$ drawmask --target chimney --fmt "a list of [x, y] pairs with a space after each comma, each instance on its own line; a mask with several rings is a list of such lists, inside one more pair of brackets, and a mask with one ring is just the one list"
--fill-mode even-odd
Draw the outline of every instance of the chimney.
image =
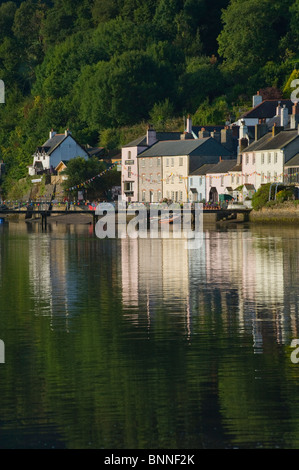
[[147, 130], [146, 143], [149, 147], [150, 146], [157, 142], [156, 132], [152, 125], [149, 125]]
[[186, 128], [186, 132], [191, 134], [192, 132], [192, 120], [189, 114], [187, 118]]
[[268, 130], [268, 128], [266, 124], [265, 123], [255, 124], [255, 141], [259, 140], [262, 137], [267, 134]]
[[199, 139], [203, 138], [210, 137], [210, 135], [209, 130], [208, 132], [205, 128], [201, 128], [201, 131], [199, 131], [198, 136]]
[[247, 146], [248, 148], [248, 139], [246, 138], [241, 138], [239, 142], [239, 153], [242, 153]]
[[295, 102], [292, 108], [292, 113], [290, 116], [290, 128], [292, 129], [296, 129], [299, 123], [299, 103], [297, 102]]
[[261, 103], [262, 103], [263, 100], [261, 94], [260, 96], [259, 92], [258, 90], [256, 95], [253, 95], [252, 104], [253, 108], [254, 108]]
[[65, 136], [71, 135], [71, 133], [68, 128], [66, 131], [65, 129]]
[[283, 108], [281, 109], [280, 122], [281, 127], [285, 127], [284, 128], [288, 125], [289, 119], [288, 113], [288, 109], [285, 104], [284, 106], [283, 104]]
[[282, 102], [278, 101], [278, 104], [276, 108], [276, 116], [281, 116], [281, 103]]
[[193, 135], [191, 133], [185, 132], [184, 133], [180, 135], [180, 140], [188, 140], [193, 139]]
[[216, 140], [216, 141], [220, 143], [221, 141], [221, 136], [220, 132], [214, 129], [214, 131], [212, 131], [210, 135], [212, 135], [210, 136]]
[[233, 138], [233, 134], [232, 130], [227, 127], [226, 128], [221, 130], [220, 134], [221, 136], [220, 140], [222, 145], [229, 149], [232, 149]]
[[241, 124], [239, 131], [239, 139], [241, 139], [245, 138], [248, 133], [248, 128], [245, 122], [245, 120], [243, 120], [242, 119]]
[[49, 139], [52, 139], [56, 134], [56, 130], [55, 132], [52, 128], [49, 134]]
[[272, 137], [276, 137], [274, 136], [278, 135], [279, 132], [283, 131], [283, 127], [275, 125], [277, 124], [275, 122], [272, 128]]

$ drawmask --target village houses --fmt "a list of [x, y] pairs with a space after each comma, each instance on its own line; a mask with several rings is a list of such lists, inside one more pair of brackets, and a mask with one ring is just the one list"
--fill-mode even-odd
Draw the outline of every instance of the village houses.
[[150, 126], [146, 135], [123, 147], [122, 152], [122, 197], [127, 201], [158, 202], [165, 198], [176, 202], [199, 201], [218, 202], [222, 195], [227, 195], [236, 200], [250, 199], [256, 190], [263, 184], [270, 182], [299, 182], [299, 143], [298, 132], [299, 116], [298, 103], [294, 103], [290, 100], [262, 100], [262, 96], [258, 94], [253, 97], [253, 109], [246, 113], [237, 121], [231, 125], [199, 127], [192, 126], [192, 120], [188, 116], [185, 133], [181, 134], [176, 132], [170, 133], [157, 132]]
[[[162, 199], [166, 199], [182, 203], [189, 201], [188, 177], [194, 170], [207, 163], [214, 163], [218, 162], [220, 157], [226, 159], [231, 158], [231, 153], [217, 141], [211, 137], [206, 137], [201, 139], [193, 139], [189, 138], [176, 141], [164, 141], [158, 142], [151, 147], [140, 154], [138, 158], [140, 180], [139, 185], [139, 200], [146, 202], [158, 202]], [[147, 167], [150, 172], [146, 172]]]

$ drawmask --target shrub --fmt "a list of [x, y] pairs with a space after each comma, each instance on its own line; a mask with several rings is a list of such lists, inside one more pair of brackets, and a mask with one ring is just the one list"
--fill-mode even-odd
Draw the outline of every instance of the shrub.
[[263, 207], [265, 206], [269, 199], [269, 195], [270, 183], [263, 185], [259, 188], [257, 192], [253, 194], [252, 201], [252, 206], [254, 210], [259, 210]]
[[294, 192], [292, 189], [284, 189], [280, 191], [279, 191], [276, 196], [276, 201], [279, 203], [281, 203], [290, 199], [292, 199]]

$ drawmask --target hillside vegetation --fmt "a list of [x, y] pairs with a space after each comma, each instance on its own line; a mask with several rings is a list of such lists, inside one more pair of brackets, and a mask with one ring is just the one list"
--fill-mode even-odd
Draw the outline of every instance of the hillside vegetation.
[[191, 113], [195, 125], [221, 124], [226, 120], [233, 119], [250, 106], [252, 94], [263, 88], [274, 87], [289, 97], [291, 80], [299, 76], [295, 69], [299, 56], [299, 0], [130, 0], [56, 0], [52, 1], [27, 0], [0, 2], [0, 78], [4, 80], [6, 88], [6, 104], [0, 104], [0, 156], [6, 164], [7, 174], [4, 189], [14, 180], [25, 176], [35, 148], [46, 140], [50, 129], [62, 131], [68, 127], [81, 144], [103, 145], [108, 149], [118, 148], [125, 142], [138, 135], [149, 120], [159, 129], [183, 130], [183, 116]]

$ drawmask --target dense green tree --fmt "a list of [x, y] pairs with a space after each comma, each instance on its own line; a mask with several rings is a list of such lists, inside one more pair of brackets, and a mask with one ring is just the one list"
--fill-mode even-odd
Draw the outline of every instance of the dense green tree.
[[12, 36], [12, 28], [14, 20], [15, 13], [17, 9], [15, 2], [9, 1], [8, 2], [2, 3], [0, 6], [0, 38], [1, 40], [6, 37]]
[[[65, 172], [69, 178], [63, 184], [65, 190], [75, 187], [76, 189], [66, 192], [66, 194], [76, 194], [79, 189], [87, 189], [89, 197], [107, 196], [109, 188], [114, 185], [120, 185], [120, 174], [115, 170], [110, 170], [106, 163], [100, 161], [95, 158], [91, 158], [86, 160], [80, 156], [69, 161]], [[109, 171], [103, 172], [109, 169]]]
[[277, 13], [274, 1], [264, 0], [231, 0], [227, 9], [222, 12], [222, 19], [224, 26], [218, 38], [220, 55], [224, 58], [226, 66], [237, 72], [256, 70], [264, 64], [268, 60], [275, 58], [280, 36], [274, 27], [277, 19]]

